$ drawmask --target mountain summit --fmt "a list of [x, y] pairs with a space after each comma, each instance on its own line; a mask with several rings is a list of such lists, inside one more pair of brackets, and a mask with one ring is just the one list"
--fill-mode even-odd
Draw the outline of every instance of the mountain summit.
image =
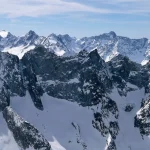
[[97, 36], [85, 37], [80, 39], [74, 38], [76, 37], [71, 37], [68, 35], [61, 35], [51, 34], [47, 37], [37, 35], [34, 31], [30, 31], [25, 35], [21, 37], [9, 36], [9, 32], [5, 31], [1, 31], [0, 34], [3, 38], [0, 38], [0, 50], [4, 52], [8, 52], [16, 55], [21, 59], [25, 53], [33, 49], [37, 46], [42, 45], [50, 51], [55, 53], [56, 55], [61, 56], [73, 56], [85, 49], [89, 52], [95, 49], [97, 49], [99, 54], [105, 61], [109, 61], [113, 58], [120, 54], [128, 57], [132, 60], [138, 63], [145, 64], [149, 61], [150, 55], [150, 42], [149, 40], [145, 38], [137, 39], [132, 39], [125, 37], [121, 36], [117, 36], [115, 32], [111, 31], [112, 32], [102, 34]]

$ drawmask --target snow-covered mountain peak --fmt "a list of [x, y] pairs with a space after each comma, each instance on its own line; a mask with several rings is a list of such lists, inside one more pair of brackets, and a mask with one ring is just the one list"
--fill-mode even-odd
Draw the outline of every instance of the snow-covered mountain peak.
[[4, 30], [1, 30], [0, 33], [0, 35], [2, 38], [6, 38], [7, 37], [9, 32]]
[[110, 31], [109, 34], [115, 37], [117, 36], [115, 32], [114, 31]]
[[[10, 52], [13, 54], [18, 55], [20, 59], [26, 52], [32, 49], [36, 46], [42, 45], [49, 50], [53, 52], [59, 56], [72, 56], [78, 53], [83, 50], [87, 50], [87, 52], [89, 52], [95, 49], [97, 49], [99, 54], [106, 62], [117, 56], [119, 54], [129, 57], [131, 60], [141, 64], [144, 65], [150, 60], [150, 43], [148, 39], [147, 38], [135, 39], [131, 39], [127, 37], [119, 36], [113, 31], [112, 31], [108, 33], [104, 33], [97, 36], [85, 37], [78, 39], [67, 34], [62, 35], [58, 33], [58, 35], [53, 33], [46, 37], [42, 36], [38, 36], [34, 31], [30, 30], [28, 33], [23, 36], [19, 37], [15, 37], [15, 36], [8, 32], [7, 37], [5, 38], [1, 37], [0, 40], [0, 50], [4, 51], [5, 52]], [[8, 31], [4, 31], [2, 32], [6, 32]]]
[[116, 33], [113, 31], [108, 32], [110, 33], [105, 33], [100, 35], [101, 38], [108, 38], [112, 39], [117, 37]]
[[30, 30], [24, 37], [28, 40], [32, 40], [33, 38], [33, 40], [38, 38], [39, 37], [34, 31]]
[[63, 38], [69, 41], [73, 39], [76, 40], [76, 37], [71, 37], [71, 36], [67, 34], [62, 34], [64, 35], [60, 34], [59, 33], [58, 37]]
[[56, 38], [58, 36], [54, 33], [50, 33], [52, 34], [48, 35], [48, 37], [51, 37]]

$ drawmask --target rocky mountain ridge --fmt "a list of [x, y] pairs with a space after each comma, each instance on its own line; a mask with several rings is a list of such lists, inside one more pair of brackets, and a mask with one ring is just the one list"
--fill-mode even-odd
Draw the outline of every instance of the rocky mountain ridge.
[[[100, 149], [111, 150], [125, 150], [130, 149], [135, 150], [143, 148], [146, 150], [150, 149], [149, 140], [149, 101], [149, 63], [144, 66], [131, 61], [128, 57], [120, 55], [117, 56], [107, 63], [100, 57], [97, 49], [92, 51], [89, 53], [85, 50], [81, 51], [78, 55], [67, 57], [60, 57], [41, 46], [40, 46], [31, 51], [27, 52], [20, 61], [17, 56], [1, 52], [0, 55], [0, 76], [1, 82], [0, 93], [0, 109], [7, 124], [6, 125], [11, 132], [20, 149], [24, 149], [31, 148], [35, 150], [51, 150], [49, 149], [58, 150], [56, 147], [51, 145], [48, 133], [50, 133], [54, 130], [59, 130], [59, 133], [55, 133], [56, 138], [60, 140], [65, 149], [94, 150]], [[75, 105], [74, 114], [78, 113], [77, 108], [82, 110], [79, 116], [68, 116], [72, 110], [69, 110]], [[63, 105], [69, 105], [65, 111], [66, 115], [60, 114], [56, 115]], [[65, 140], [58, 134], [65, 134], [64, 131], [67, 125], [66, 133], [71, 127], [71, 131]], [[52, 104], [58, 101], [56, 100], [50, 100], [54, 98], [59, 99], [60, 106], [57, 104], [54, 108], [48, 109]], [[27, 101], [29, 101], [29, 104], [27, 108], [23, 108], [23, 104]], [[46, 93], [47, 101], [49, 105], [45, 105], [45, 101], [43, 97]], [[40, 120], [32, 124], [32, 120], [36, 117]], [[96, 145], [89, 142], [95, 137]], [[43, 117], [39, 117], [44, 113], [44, 117], [48, 114], [44, 121], [42, 122]], [[32, 110], [36, 111], [35, 116], [30, 118], [32, 115]], [[56, 122], [62, 118], [66, 119], [57, 124]], [[84, 124], [86, 116], [89, 122]], [[18, 103], [14, 104], [17, 98], [19, 97]], [[29, 109], [33, 103], [35, 108]], [[80, 119], [80, 117], [86, 112], [84, 117]], [[90, 127], [84, 132], [86, 126]], [[130, 139], [130, 133], [134, 138]], [[26, 98], [28, 92], [30, 97]], [[30, 115], [26, 116], [29, 110]], [[42, 126], [38, 128], [38, 127], [41, 122]], [[27, 121], [23, 119], [27, 117]], [[64, 125], [65, 122], [70, 123]], [[73, 134], [75, 131], [75, 139]], [[138, 141], [136, 145], [134, 141]], [[26, 99], [30, 99], [33, 101], [30, 101]], [[21, 117], [22, 114], [24, 118]], [[52, 114], [53, 116], [49, 118]]]
[[[7, 36], [5, 37], [0, 36], [0, 50], [4, 52], [8, 52], [12, 54], [16, 55], [21, 59], [25, 53], [33, 49], [37, 46], [41, 45], [48, 49], [52, 52], [59, 56], [73, 56], [77, 54], [81, 51], [83, 50], [87, 50], [89, 52], [95, 49], [97, 49], [99, 54], [106, 62], [117, 56], [119, 54], [129, 57], [132, 61], [134, 61], [143, 65], [147, 63], [149, 61], [150, 55], [150, 41], [146, 38], [136, 39], [132, 39], [125, 37], [121, 36], [117, 36], [115, 32], [110, 31], [112, 32], [102, 34], [97, 36], [85, 37], [78, 39], [74, 37], [70, 37], [68, 34], [64, 35], [61, 35], [51, 34], [47, 37], [37, 35], [34, 31], [30, 31], [26, 34], [24, 36], [18, 37], [15, 36], [10, 33], [5, 31]], [[1, 32], [4, 34], [4, 31]]]

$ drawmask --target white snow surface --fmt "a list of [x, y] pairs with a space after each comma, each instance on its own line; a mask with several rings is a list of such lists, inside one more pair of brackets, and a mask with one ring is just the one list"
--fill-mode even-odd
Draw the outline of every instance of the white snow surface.
[[20, 60], [24, 55], [24, 54], [31, 50], [32, 50], [36, 47], [33, 45], [29, 46], [25, 46], [21, 45], [21, 46], [11, 48], [9, 47], [5, 48], [2, 52], [7, 52], [14, 55], [17, 55], [19, 58]]
[[[119, 111], [119, 124], [120, 130], [116, 140], [116, 145], [118, 149], [116, 150], [149, 150], [150, 146], [150, 141], [149, 137], [144, 136], [144, 138], [143, 140], [141, 134], [140, 136], [139, 128], [135, 128], [134, 125], [134, 118], [136, 115], [136, 114], [140, 108], [142, 99], [144, 98], [144, 89], [140, 89], [128, 93], [127, 97], [122, 97], [118, 95], [117, 89], [114, 89], [112, 93], [110, 95], [111, 98], [116, 101]], [[132, 111], [130, 112], [125, 112], [124, 109], [127, 104], [133, 104], [134, 107]]]
[[[106, 140], [97, 130], [93, 128], [92, 123], [93, 116], [93, 112], [90, 108], [84, 107], [79, 106], [77, 103], [70, 102], [66, 100], [62, 100], [55, 98], [51, 97], [46, 94], [42, 97], [42, 99], [44, 107], [44, 111], [41, 111], [35, 108], [30, 97], [28, 93], [27, 92], [27, 96], [22, 98], [20, 97], [13, 97], [11, 100], [11, 105], [14, 110], [22, 117], [27, 121], [34, 125], [44, 136], [50, 143], [53, 149], [54, 150], [83, 150], [83, 149], [82, 145], [77, 143], [77, 136], [76, 131], [72, 124], [72, 122], [76, 122], [79, 126], [81, 131], [80, 136], [81, 136], [81, 140], [85, 142], [87, 146], [87, 150], [96, 150], [103, 149], [105, 148]], [[2, 124], [0, 128], [0, 136], [3, 140], [3, 144], [7, 146], [7, 141], [9, 141], [9, 144], [10, 148], [11, 148], [11, 144], [16, 146], [14, 140], [11, 136], [6, 126], [7, 126], [1, 115], [0, 117], [0, 121]], [[0, 150], [12, 150], [12, 149], [7, 149], [1, 148], [1, 144], [0, 146]], [[14, 150], [21, 150], [16, 148], [15, 148]]]
[[60, 144], [55, 137], [53, 137], [53, 141], [49, 142], [53, 149], [54, 150], [67, 150], [61, 145]]
[[8, 31], [3, 30], [1, 31], [0, 32], [0, 36], [4, 38], [6, 38], [8, 34]]
[[63, 50], [56, 50], [55, 53], [57, 56], [63, 56], [65, 53], [65, 51]]
[[[51, 97], [46, 94], [43, 95], [42, 100], [44, 107], [44, 111], [41, 111], [35, 108], [33, 104], [29, 94], [22, 98], [17, 96], [11, 98], [11, 107], [22, 117], [27, 121], [34, 125], [44, 136], [48, 140], [51, 145], [53, 150], [83, 150], [81, 143], [77, 143], [77, 139], [80, 138], [80, 140], [87, 145], [87, 150], [105, 150], [107, 141], [109, 142], [109, 136], [104, 138], [97, 130], [93, 128], [92, 124], [93, 116], [93, 109], [97, 111], [96, 107], [83, 107], [74, 102], [70, 102], [66, 100]], [[150, 141], [149, 137], [144, 136], [144, 141], [140, 134], [139, 129], [134, 127], [134, 118], [136, 114], [140, 108], [141, 102], [144, 97], [144, 89], [140, 89], [133, 87], [137, 90], [127, 93], [127, 97], [121, 97], [118, 92], [115, 88], [109, 96], [116, 102], [119, 110], [119, 117], [118, 121], [120, 130], [116, 140], [115, 141], [118, 150], [149, 150], [150, 146]], [[12, 150], [12, 146], [14, 150], [20, 150], [14, 140], [1, 114], [0, 115], [0, 150]], [[125, 112], [124, 109], [127, 104], [132, 104], [134, 107], [131, 112]], [[80, 127], [80, 136], [78, 130], [77, 132], [71, 123], [74, 123]], [[128, 86], [133, 86], [129, 84]]]

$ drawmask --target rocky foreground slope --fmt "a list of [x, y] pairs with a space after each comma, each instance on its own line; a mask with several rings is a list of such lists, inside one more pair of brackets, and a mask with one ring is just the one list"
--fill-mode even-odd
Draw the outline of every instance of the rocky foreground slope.
[[78, 55], [69, 57], [60, 57], [41, 46], [26, 53], [20, 61], [17, 56], [6, 53], [0, 53], [0, 109], [1, 113], [0, 118], [1, 123], [0, 134], [0, 150], [9, 150], [15, 145], [16, 150], [24, 149], [45, 150], [93, 150], [143, 150], [149, 150], [150, 146], [149, 136], [150, 134], [150, 126], [149, 117], [150, 101], [149, 72], [150, 64], [143, 66], [132, 61], [125, 56], [119, 55], [106, 63], [99, 55], [98, 50], [94, 50], [89, 53], [85, 50], [80, 52]]

